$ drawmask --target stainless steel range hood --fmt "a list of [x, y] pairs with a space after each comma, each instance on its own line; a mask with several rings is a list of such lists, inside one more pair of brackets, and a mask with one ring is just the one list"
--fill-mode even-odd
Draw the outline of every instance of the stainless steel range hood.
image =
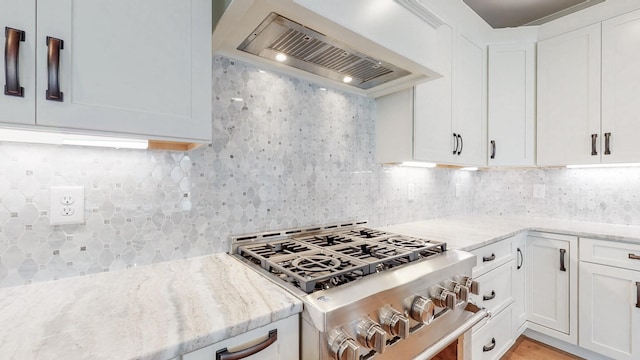
[[305, 78], [325, 86], [337, 88], [372, 97], [378, 97], [413, 86], [417, 83], [440, 77], [437, 73], [378, 44], [344, 27], [340, 26], [300, 5], [294, 0], [233, 0], [228, 6], [215, 28], [213, 36], [213, 48], [215, 53], [249, 62], [263, 68], [268, 68]]

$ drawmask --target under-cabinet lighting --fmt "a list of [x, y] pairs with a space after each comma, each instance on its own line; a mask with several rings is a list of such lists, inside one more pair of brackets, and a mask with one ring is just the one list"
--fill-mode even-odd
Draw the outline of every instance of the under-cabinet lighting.
[[584, 168], [603, 168], [624, 167], [640, 167], [640, 163], [619, 163], [615, 164], [611, 163], [613, 164], [595, 164], [573, 165], [568, 165], [565, 167], [571, 169]]
[[323, 87], [320, 87], [319, 90], [322, 91], [327, 91], [327, 89]]
[[352, 77], [348, 76], [344, 76], [343, 78], [343, 82], [346, 83], [351, 83], [353, 79]]
[[139, 149], [148, 149], [148, 141], [144, 140], [109, 137], [46, 132], [9, 129], [0, 129], [0, 141], [10, 142], [33, 143], [59, 145], [73, 145], [118, 148]]
[[436, 164], [434, 163], [422, 162], [409, 161], [399, 164], [402, 166], [415, 167], [432, 168], [436, 167]]
[[232, 101], [237, 102], [242, 102], [244, 101], [243, 98], [238, 97], [235, 97], [231, 98]]
[[284, 62], [287, 58], [287, 56], [286, 55], [282, 53], [278, 53], [275, 58], [278, 62]]
[[462, 167], [464, 168], [460, 168], [459, 170], [464, 171], [477, 171], [480, 169], [477, 167]]

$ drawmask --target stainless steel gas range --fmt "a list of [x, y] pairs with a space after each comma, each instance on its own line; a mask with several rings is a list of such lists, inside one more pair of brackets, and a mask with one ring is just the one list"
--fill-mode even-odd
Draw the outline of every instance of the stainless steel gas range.
[[470, 278], [477, 259], [473, 254], [455, 250], [448, 250], [446, 244], [367, 228], [365, 222], [353, 222], [318, 227], [294, 229], [232, 237], [233, 255], [298, 296], [304, 303], [301, 330], [301, 356], [302, 360], [333, 359], [429, 359], [446, 349], [447, 357], [462, 359], [469, 348], [468, 342], [470, 329], [489, 315], [484, 309], [479, 309], [469, 302], [469, 293], [478, 293], [478, 284]]

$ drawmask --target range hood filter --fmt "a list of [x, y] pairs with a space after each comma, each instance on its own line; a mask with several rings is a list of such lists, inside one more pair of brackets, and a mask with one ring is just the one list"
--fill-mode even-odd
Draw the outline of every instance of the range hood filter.
[[284, 17], [272, 12], [264, 20], [240, 45], [237, 49], [274, 61], [279, 54], [284, 54], [286, 58], [280, 55], [281, 63], [332, 80], [346, 83], [365, 90], [412, 74], [410, 72], [393, 65], [378, 60], [349, 47], [342, 43]]

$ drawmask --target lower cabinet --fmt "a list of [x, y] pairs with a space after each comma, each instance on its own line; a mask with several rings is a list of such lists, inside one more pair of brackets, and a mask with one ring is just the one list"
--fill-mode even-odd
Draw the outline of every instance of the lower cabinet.
[[577, 278], [578, 274], [577, 249], [578, 238], [572, 236], [533, 232], [527, 236], [526, 255], [527, 268], [526, 273], [526, 297], [529, 301], [526, 305], [529, 323], [528, 327], [539, 332], [575, 345], [577, 344]]
[[[581, 259], [591, 260], [596, 259], [603, 264], [580, 261], [580, 331], [579, 346], [618, 360], [635, 360], [640, 359], [640, 271], [633, 269], [639, 265], [629, 261], [635, 256], [640, 255], [640, 246], [633, 244], [627, 244], [619, 243], [588, 239], [581, 239]], [[629, 262], [628, 268], [622, 268], [611, 266], [625, 262]]]
[[528, 301], [526, 295], [526, 273], [527, 265], [525, 253], [526, 247], [526, 233], [521, 233], [513, 237], [513, 249], [515, 257], [515, 263], [512, 267], [513, 274], [512, 277], [512, 297], [514, 298], [512, 313], [514, 339], [518, 337], [526, 328], [527, 315], [526, 310], [526, 305]]
[[511, 330], [512, 318], [512, 307], [510, 306], [497, 314], [494, 314], [486, 324], [472, 333], [472, 360], [481, 360], [498, 359], [513, 345], [514, 341]]
[[266, 360], [295, 360], [299, 359], [299, 316], [295, 315], [278, 321], [219, 342], [201, 349], [182, 355], [182, 360], [211, 360], [219, 358], [218, 355], [227, 354], [227, 359]]

